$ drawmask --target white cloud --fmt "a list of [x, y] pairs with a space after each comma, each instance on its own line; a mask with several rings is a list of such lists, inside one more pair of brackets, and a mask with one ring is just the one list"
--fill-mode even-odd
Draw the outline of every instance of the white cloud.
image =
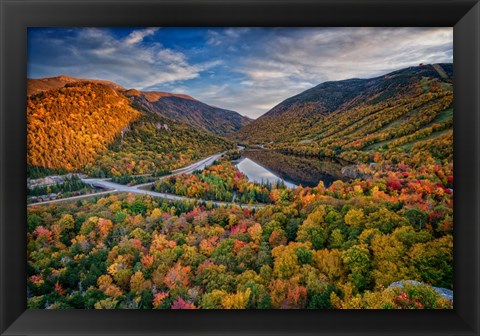
[[239, 86], [234, 84], [212, 85], [206, 87], [190, 89], [187, 93], [194, 97], [210, 105], [215, 106], [236, 111], [243, 115], [246, 115], [252, 118], [256, 118], [269, 110], [283, 100], [294, 94], [301, 92], [313, 86], [313, 84], [308, 82], [296, 82], [288, 80], [284, 81], [279, 85], [278, 80], [273, 79], [269, 82], [262, 82], [262, 84], [245, 85], [245, 83]]
[[246, 79], [240, 82], [244, 89], [238, 88], [232, 92], [238, 101], [223, 100], [225, 106], [256, 117], [266, 112], [272, 107], [285, 99], [323, 82], [353, 78], [371, 78], [385, 73], [421, 63], [429, 63], [452, 62], [453, 28], [307, 28], [294, 28], [289, 30], [283, 30], [281, 34], [270, 36], [259, 43], [260, 47], [237, 64], [235, 70], [245, 75]]
[[295, 34], [271, 39], [266, 45], [263, 53], [247, 59], [243, 71], [253, 79], [262, 80], [258, 74], [264, 74], [263, 78], [268, 80], [273, 73], [277, 77], [293, 77], [304, 80], [315, 80], [319, 83], [328, 80], [338, 80], [356, 77], [370, 77], [388, 71], [430, 61], [441, 62], [451, 62], [452, 58], [451, 53], [453, 34], [453, 29], [443, 29], [383, 28], [351, 28], [346, 30], [336, 29], [319, 30], [306, 28], [301, 30], [302, 39]]
[[[60, 37], [52, 34], [34, 42], [42, 45], [42, 59], [37, 62], [29, 62], [29, 72], [54, 75], [63, 74], [74, 76], [112, 80], [126, 87], [153, 90], [158, 89], [185, 93], [209, 104], [237, 111], [252, 117], [258, 117], [285, 99], [326, 81], [354, 78], [369, 78], [421, 63], [453, 62], [453, 28], [355, 28], [213, 28], [202, 31], [204, 42], [169, 49], [154, 39], [159, 28], [136, 29], [125, 37], [119, 38], [106, 29], [75, 29]], [[204, 61], [192, 62], [192, 58]]]
[[124, 43], [128, 44], [129, 45], [136, 44], [142, 41], [147, 36], [153, 35], [159, 28], [148, 28], [146, 29], [140, 30], [136, 30], [129, 34], [125, 40]]
[[251, 28], [241, 27], [236, 28], [226, 28], [221, 30], [219, 29], [211, 29], [207, 31], [207, 44], [213, 46], [229, 45], [228, 46], [229, 49], [230, 47], [230, 51], [235, 51], [238, 49], [234, 48], [232, 50], [233, 44], [237, 43], [240, 38], [247, 33], [251, 31]]
[[197, 78], [201, 73], [219, 64], [219, 61], [196, 64], [190, 64], [185, 53], [167, 48], [156, 42], [144, 43], [145, 38], [154, 34], [159, 28], [150, 28], [135, 30], [123, 39], [116, 38], [108, 30], [93, 28], [77, 29], [72, 35], [59, 40], [48, 38], [42, 42], [50, 45], [56, 51], [54, 55], [55, 61], [48, 64], [28, 64], [38, 72], [51, 72], [55, 69], [56, 74], [66, 74], [79, 77], [99, 79], [108, 79], [126, 87], [134, 87], [138, 89], [144, 89], [167, 83]]

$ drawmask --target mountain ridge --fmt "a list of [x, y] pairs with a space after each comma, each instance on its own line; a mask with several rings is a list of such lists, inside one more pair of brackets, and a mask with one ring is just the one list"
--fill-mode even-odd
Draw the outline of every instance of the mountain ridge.
[[69, 77], [71, 76], [61, 75], [54, 77], [31, 79], [27, 79], [27, 96], [33, 96], [42, 92], [61, 88], [77, 82], [84, 83], [92, 82], [109, 86], [127, 97], [133, 101], [137, 101], [142, 105], [148, 105], [148, 109], [168, 118], [220, 136], [224, 136], [237, 131], [253, 120], [237, 112], [212, 106], [202, 102], [188, 95], [159, 91], [141, 91], [133, 88], [127, 89], [111, 81]]
[[289, 133], [304, 134], [310, 128], [319, 123], [325, 118], [332, 114], [352, 109], [359, 106], [369, 106], [403, 97], [423, 93], [422, 86], [441, 85], [452, 82], [453, 70], [452, 64], [437, 64], [449, 78], [444, 78], [433, 65], [425, 65], [401, 69], [376, 77], [364, 79], [355, 78], [338, 81], [330, 81], [321, 83], [316, 86], [284, 100], [257, 119], [234, 134], [233, 138], [241, 142], [257, 142], [261, 143], [276, 142], [282, 142], [287, 134], [283, 130], [287, 128], [291, 129], [296, 123], [301, 125]]
[[80, 171], [99, 177], [116, 175], [153, 173], [158, 171], [175, 169], [201, 158], [230, 148], [234, 145], [215, 135], [163, 116], [154, 111], [136, 106], [132, 101], [120, 92], [102, 83], [76, 81], [59, 88], [47, 90], [42, 93], [27, 97], [27, 140], [28, 146], [27, 159], [30, 170], [41, 174], [42, 170]]
[[[221, 136], [227, 135], [239, 130], [253, 120], [236, 112], [212, 106], [194, 99], [187, 99], [177, 96], [171, 96], [164, 96], [153, 102], [149, 102], [153, 110], [171, 119], [183, 122], [190, 125]], [[140, 97], [135, 97], [134, 100], [140, 100]]]

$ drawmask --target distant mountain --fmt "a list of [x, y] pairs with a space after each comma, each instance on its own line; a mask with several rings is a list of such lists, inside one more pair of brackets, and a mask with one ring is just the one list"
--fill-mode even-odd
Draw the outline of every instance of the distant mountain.
[[118, 91], [108, 83], [79, 81], [72, 81], [68, 77], [44, 82], [51, 86], [59, 86], [28, 97], [27, 102], [27, 136], [28, 142], [27, 160], [30, 168], [84, 171], [97, 176], [128, 174], [141, 174], [178, 168], [199, 158], [231, 148], [233, 144], [217, 136], [162, 116], [155, 111], [138, 106], [123, 94], [124, 90]]
[[178, 94], [160, 91], [141, 91], [132, 88], [126, 91], [125, 94], [130, 97], [134, 97], [144, 96], [147, 101], [151, 103], [155, 103], [156, 102], [160, 99], [166, 97], [176, 97], [189, 100], [197, 101], [197, 100], [190, 96], [185, 94]]
[[350, 111], [354, 113], [355, 109], [371, 107], [379, 104], [426, 94], [432, 90], [451, 90], [453, 68], [453, 64], [433, 64], [402, 69], [385, 75], [369, 79], [352, 79], [326, 82], [285, 100], [257, 119], [234, 134], [234, 138], [241, 142], [262, 143], [281, 143], [304, 140], [306, 144], [320, 135], [314, 131], [320, 128], [327, 120], [335, 123], [335, 116]]
[[156, 91], [140, 91], [136, 89], [127, 89], [111, 81], [86, 79], [77, 78], [61, 75], [61, 76], [37, 79], [28, 79], [27, 84], [27, 96], [31, 96], [46, 91], [63, 87], [67, 84], [82, 82], [90, 82], [102, 84], [110, 87], [124, 94], [149, 110], [154, 111], [165, 117], [169, 118], [175, 121], [184, 123], [199, 129], [219, 135], [224, 136], [235, 132], [253, 120], [234, 111], [211, 106], [201, 102], [187, 95]]
[[143, 96], [135, 96], [134, 98], [139, 104], [146, 105], [150, 109], [173, 120], [180, 121], [196, 128], [200, 129], [222, 136], [228, 135], [237, 131], [253, 120], [236, 112], [211, 106], [206, 104], [186, 95], [170, 94], [162, 92], [142, 92]]

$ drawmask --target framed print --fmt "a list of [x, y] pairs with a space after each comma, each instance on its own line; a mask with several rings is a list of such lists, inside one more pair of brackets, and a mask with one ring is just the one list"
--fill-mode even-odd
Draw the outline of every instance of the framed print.
[[79, 335], [268, 334], [369, 335], [373, 334], [478, 335], [479, 272], [479, 168], [480, 6], [477, 1], [365, 1], [255, 1], [114, 1], [29, 2], [2, 0], [1, 55], [1, 300], [1, 335]]

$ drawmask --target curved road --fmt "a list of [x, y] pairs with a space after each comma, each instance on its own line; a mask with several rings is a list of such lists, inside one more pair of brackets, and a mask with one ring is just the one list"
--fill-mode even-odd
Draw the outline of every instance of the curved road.
[[[46, 204], [72, 200], [95, 196], [117, 192], [122, 192], [151, 195], [152, 196], [165, 198], [171, 200], [186, 200], [204, 202], [208, 202], [220, 206], [226, 206], [234, 204], [243, 208], [260, 208], [266, 206], [262, 204], [247, 205], [249, 204], [240, 204], [229, 202], [225, 202], [206, 200], [187, 197], [141, 189], [139, 188], [156, 183], [152, 182], [134, 186], [128, 186], [111, 182], [109, 178], [104, 179], [100, 178], [82, 178], [83, 182], [92, 186], [100, 187], [109, 190], [102, 192], [83, 195], [47, 201], [28, 204], [30, 206]], [[225, 152], [222, 152], [208, 157], [186, 167], [180, 168], [173, 171], [172, 174], [158, 178], [161, 179], [180, 174], [190, 174], [197, 170], [202, 170], [207, 166], [212, 164], [216, 160], [220, 158]]]

